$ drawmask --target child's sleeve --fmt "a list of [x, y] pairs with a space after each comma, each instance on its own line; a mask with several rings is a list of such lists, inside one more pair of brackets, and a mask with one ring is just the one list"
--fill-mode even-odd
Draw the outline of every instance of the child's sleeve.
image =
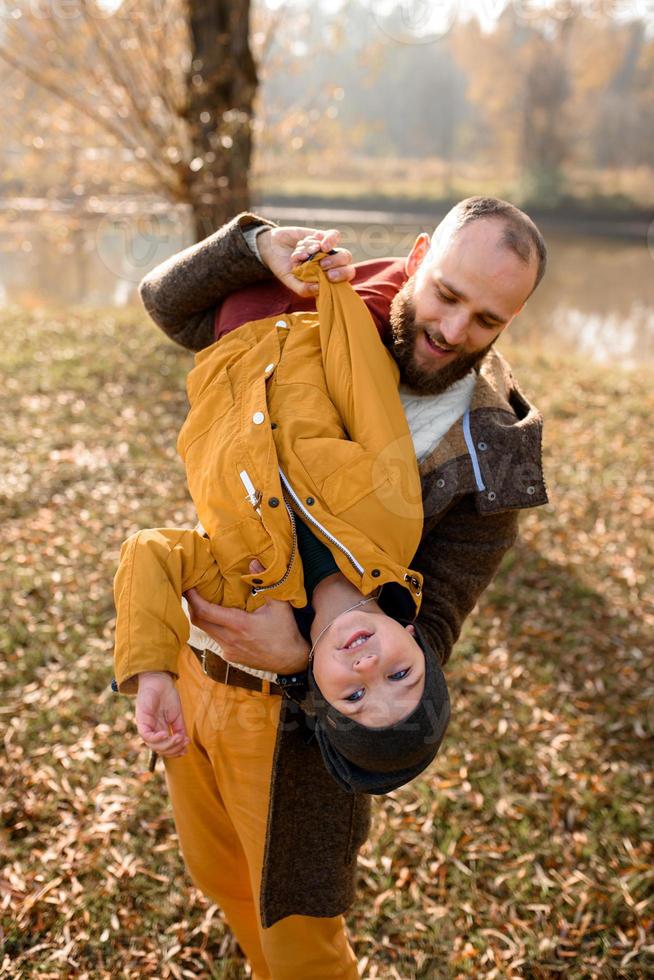
[[[387, 445], [408, 436], [408, 427], [400, 401], [398, 390], [399, 372], [397, 366], [381, 341], [376, 326], [365, 304], [349, 283], [331, 283], [318, 263], [324, 254], [319, 252], [312, 259], [293, 270], [296, 277], [307, 282], [318, 282], [319, 291], [316, 303], [319, 320], [320, 344], [327, 388], [330, 398], [337, 410], [350, 440], [373, 452], [381, 452]], [[418, 472], [415, 454], [412, 450], [416, 480]]]
[[223, 579], [218, 565], [211, 552], [209, 541], [196, 531], [162, 528], [139, 531], [128, 539], [121, 548], [119, 567], [114, 582], [114, 595], [117, 613], [114, 658], [115, 676], [119, 692], [130, 694], [137, 692], [136, 674], [145, 671], [167, 671], [176, 676], [179, 650], [189, 639], [189, 623], [181, 604], [182, 592], [194, 587], [209, 601], [221, 603], [223, 594]]

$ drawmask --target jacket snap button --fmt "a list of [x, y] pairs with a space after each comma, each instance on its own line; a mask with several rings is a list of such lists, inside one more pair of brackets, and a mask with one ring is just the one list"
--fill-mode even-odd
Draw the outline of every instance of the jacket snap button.
[[380, 576], [381, 574], [380, 570], [378, 569], [373, 569], [371, 572], [371, 576], [376, 578]]
[[255, 585], [259, 585], [263, 584], [263, 580], [260, 578], [256, 578], [252, 580], [252, 583]]
[[273, 371], [275, 366], [274, 363], [270, 363], [265, 367], [264, 372], [265, 376], [268, 377]]
[[260, 412], [256, 412], [252, 418], [253, 423], [258, 425], [264, 422], [265, 417], [264, 413]]
[[529, 495], [533, 495], [536, 491], [536, 488], [533, 486], [528, 486], [526, 491]]
[[445, 481], [443, 478], [439, 478], [436, 482], [436, 486], [439, 488], [443, 488], [445, 485]]
[[273, 430], [277, 428], [277, 423], [273, 423], [275, 422], [271, 423], [271, 430]]
[[310, 496], [306, 498], [306, 505], [311, 506], [315, 503], [315, 499]]
[[494, 501], [496, 498], [496, 494], [494, 491], [490, 491], [487, 496], [489, 501]]
[[275, 497], [271, 497], [268, 502], [270, 507], [275, 507], [279, 506], [279, 499]]
[[488, 447], [486, 443], [482, 441], [481, 440], [478, 444], [477, 448], [481, 451], [485, 451], [489, 448]]
[[285, 320], [281, 319], [277, 321], [276, 320], [275, 326], [278, 327], [287, 327], [287, 324]]

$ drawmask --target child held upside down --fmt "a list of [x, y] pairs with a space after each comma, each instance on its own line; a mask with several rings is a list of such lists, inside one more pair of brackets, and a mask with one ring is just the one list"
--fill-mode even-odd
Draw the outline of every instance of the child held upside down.
[[[117, 615], [115, 662], [118, 690], [133, 694], [139, 672], [177, 670], [177, 658], [191, 631], [182, 604], [183, 593], [193, 587], [208, 601], [253, 612], [269, 598], [287, 601], [297, 610], [305, 609], [316, 589], [329, 616], [317, 616], [309, 630], [313, 642], [302, 705], [312, 717], [326, 767], [344, 788], [384, 793], [418, 774], [435, 756], [450, 716], [447, 689], [436, 657], [419, 628], [411, 623], [421, 605], [422, 577], [409, 567], [422, 533], [421, 488], [414, 448], [398, 393], [398, 369], [381, 341], [366, 306], [348, 283], [331, 284], [319, 266], [320, 253], [295, 271], [299, 278], [320, 283], [317, 310], [248, 322], [199, 354], [187, 382], [190, 410], [177, 442], [201, 525], [196, 531], [165, 528], [137, 532], [124, 543], [115, 583]], [[216, 650], [204, 650], [197, 658], [218, 657]], [[254, 557], [262, 571], [251, 572]]]

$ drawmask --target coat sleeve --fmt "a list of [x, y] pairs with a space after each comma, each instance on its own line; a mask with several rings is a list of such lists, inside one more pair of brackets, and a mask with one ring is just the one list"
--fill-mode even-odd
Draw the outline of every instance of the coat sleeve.
[[169, 338], [188, 349], [197, 351], [213, 343], [215, 315], [222, 299], [231, 292], [272, 276], [270, 272], [257, 258], [246, 242], [244, 231], [249, 227], [264, 224], [274, 227], [273, 223], [247, 212], [239, 215], [207, 238], [174, 255], [147, 274], [139, 285], [139, 294], [146, 310], [154, 322]]
[[517, 537], [518, 512], [514, 511], [493, 515], [478, 515], [471, 497], [467, 495], [451, 508], [422, 539], [412, 565], [424, 575], [423, 598], [418, 621], [428, 633], [442, 665], [449, 659], [453, 646], [460, 634], [462, 624], [494, 576], [505, 554], [513, 545]]
[[114, 658], [116, 682], [121, 693], [135, 693], [137, 688], [136, 674], [151, 670], [168, 671], [176, 676], [179, 650], [189, 639], [189, 623], [181, 604], [182, 592], [195, 587], [205, 599], [220, 603], [223, 595], [223, 579], [219, 567], [212, 554], [208, 540], [196, 531], [164, 528], [140, 531], [130, 537], [121, 548], [119, 567], [114, 582], [114, 595], [117, 613]]

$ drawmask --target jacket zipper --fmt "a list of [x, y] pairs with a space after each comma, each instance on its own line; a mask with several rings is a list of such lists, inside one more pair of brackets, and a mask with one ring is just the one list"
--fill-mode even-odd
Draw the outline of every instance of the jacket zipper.
[[281, 579], [271, 585], [258, 587], [252, 587], [252, 595], [256, 595], [262, 593], [278, 588], [286, 582], [290, 574], [295, 558], [297, 551], [297, 532], [296, 519], [292, 509], [284, 496], [284, 504], [287, 510], [291, 524], [292, 530], [292, 545], [290, 558], [285, 572]]
[[346, 556], [352, 565], [360, 575], [364, 574], [365, 570], [352, 553], [319, 522], [307, 510], [291, 486], [283, 471], [279, 467], [279, 472], [285, 493], [289, 495], [298, 509], [310, 524], [314, 527]]
[[262, 516], [260, 506], [262, 498], [262, 492], [256, 490], [249, 475], [246, 470], [242, 470], [239, 474], [241, 480], [247, 492], [246, 498], [254, 508], [260, 519]]

